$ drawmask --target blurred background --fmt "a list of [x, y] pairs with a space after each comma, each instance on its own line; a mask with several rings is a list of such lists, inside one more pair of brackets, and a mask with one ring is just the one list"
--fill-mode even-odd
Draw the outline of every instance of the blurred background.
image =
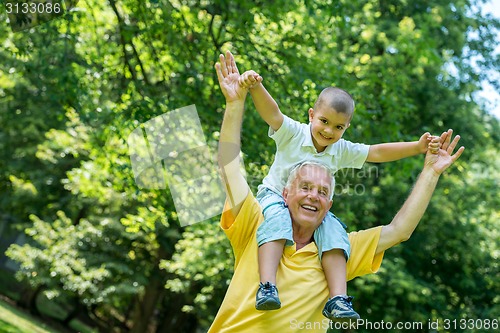
[[[9, 2], [3, 1], [0, 17], [0, 332], [206, 332], [215, 316], [232, 275], [232, 249], [218, 226], [218, 217], [186, 227], [180, 225], [169, 188], [154, 191], [136, 186], [126, 141], [131, 132], [145, 122], [172, 110], [195, 103], [207, 145], [215, 152], [225, 103], [213, 67], [220, 53], [231, 50], [241, 71], [253, 69], [263, 76], [264, 83], [285, 114], [303, 122], [322, 88], [333, 85], [347, 89], [356, 99], [356, 112], [344, 139], [366, 143], [417, 140], [426, 130], [436, 135], [452, 127], [466, 149], [459, 161], [442, 177], [425, 216], [410, 240], [388, 251], [379, 273], [352, 280], [348, 286], [356, 309], [365, 320], [391, 322], [466, 319], [498, 320], [500, 315], [499, 232], [500, 133], [498, 103], [500, 87], [499, 14], [498, 1], [468, 0], [453, 1], [431, 0], [280, 0], [272, 1], [82, 0], [78, 1], [28, 1], [32, 3], [61, 4], [61, 14], [9, 13]], [[388, 223], [406, 198], [423, 164], [423, 155], [391, 163], [366, 165], [362, 170], [338, 172], [333, 210], [353, 231]], [[275, 148], [249, 97], [243, 127], [243, 152], [248, 179], [254, 191], [271, 165]], [[453, 332], [493, 331], [474, 327], [456, 327]]]

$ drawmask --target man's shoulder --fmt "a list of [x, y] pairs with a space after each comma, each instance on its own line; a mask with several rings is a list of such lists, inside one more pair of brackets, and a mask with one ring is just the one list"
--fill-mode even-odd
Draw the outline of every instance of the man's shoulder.
[[249, 232], [257, 226], [261, 222], [262, 216], [262, 211], [260, 205], [251, 191], [248, 191], [248, 193], [244, 200], [242, 205], [237, 215], [234, 215], [230, 208], [230, 204], [227, 200], [221, 217], [220, 224], [221, 227], [230, 239], [235, 232], [240, 233]]

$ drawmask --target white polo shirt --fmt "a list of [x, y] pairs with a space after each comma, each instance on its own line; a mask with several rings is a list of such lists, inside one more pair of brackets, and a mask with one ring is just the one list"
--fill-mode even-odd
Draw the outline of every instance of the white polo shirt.
[[322, 163], [330, 167], [334, 173], [343, 168], [361, 168], [366, 160], [369, 152], [369, 145], [359, 143], [355, 143], [342, 139], [331, 145], [327, 146], [323, 152], [318, 153], [313, 143], [311, 132], [309, 124], [304, 124], [296, 121], [284, 115], [284, 119], [280, 128], [276, 132], [269, 128], [269, 136], [275, 140], [277, 148], [274, 161], [267, 176], [263, 179], [263, 183], [259, 187], [259, 191], [263, 186], [281, 195], [289, 175], [291, 168], [297, 164], [306, 161], [314, 161]]

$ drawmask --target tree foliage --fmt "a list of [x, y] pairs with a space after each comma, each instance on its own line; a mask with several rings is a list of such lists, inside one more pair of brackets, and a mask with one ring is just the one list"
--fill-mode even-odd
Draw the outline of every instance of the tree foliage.
[[[25, 230], [29, 243], [12, 245], [6, 253], [21, 265], [17, 276], [54, 301], [64, 302], [73, 310], [82, 310], [91, 322], [103, 332], [193, 332], [206, 329], [214, 318], [232, 274], [231, 248], [217, 224], [217, 218], [187, 227], [180, 227], [170, 190], [143, 190], [135, 184], [127, 143], [128, 136], [143, 123], [169, 111], [195, 103], [207, 144], [215, 150], [224, 107], [213, 66], [220, 53], [228, 49], [235, 53], [240, 70], [254, 69], [264, 77], [264, 83], [286, 114], [303, 122], [322, 88], [335, 84], [350, 91], [356, 100], [356, 113], [345, 139], [371, 144], [389, 141], [416, 140], [425, 130], [436, 134], [453, 127], [467, 148], [457, 165], [442, 179], [419, 228], [408, 242], [387, 252], [380, 274], [355, 279], [349, 286], [362, 317], [375, 321], [426, 321], [432, 318], [499, 318], [498, 247], [499, 123], [475, 96], [483, 79], [500, 86], [486, 74], [500, 69], [499, 55], [494, 52], [500, 21], [480, 14], [478, 7], [483, 1], [353, 1], [339, 0], [251, 2], [245, 1], [111, 0], [107, 2], [89, 0], [80, 2], [62, 18], [22, 32], [10, 32], [7, 22], [0, 26], [0, 155], [1, 217], [13, 232]], [[352, 230], [388, 223], [401, 205], [420, 169], [421, 156], [382, 165], [368, 165], [360, 172], [339, 172], [334, 210]], [[248, 179], [254, 190], [270, 167], [275, 149], [264, 122], [258, 116], [249, 100], [243, 128], [243, 151]], [[67, 322], [82, 311], [68, 311]]]

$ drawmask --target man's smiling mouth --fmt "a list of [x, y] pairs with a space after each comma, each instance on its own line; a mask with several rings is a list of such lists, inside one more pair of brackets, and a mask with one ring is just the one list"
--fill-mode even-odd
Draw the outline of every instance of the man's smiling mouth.
[[310, 205], [301, 205], [301, 207], [307, 210], [316, 212], [317, 210], [318, 212], [318, 208], [315, 207]]

